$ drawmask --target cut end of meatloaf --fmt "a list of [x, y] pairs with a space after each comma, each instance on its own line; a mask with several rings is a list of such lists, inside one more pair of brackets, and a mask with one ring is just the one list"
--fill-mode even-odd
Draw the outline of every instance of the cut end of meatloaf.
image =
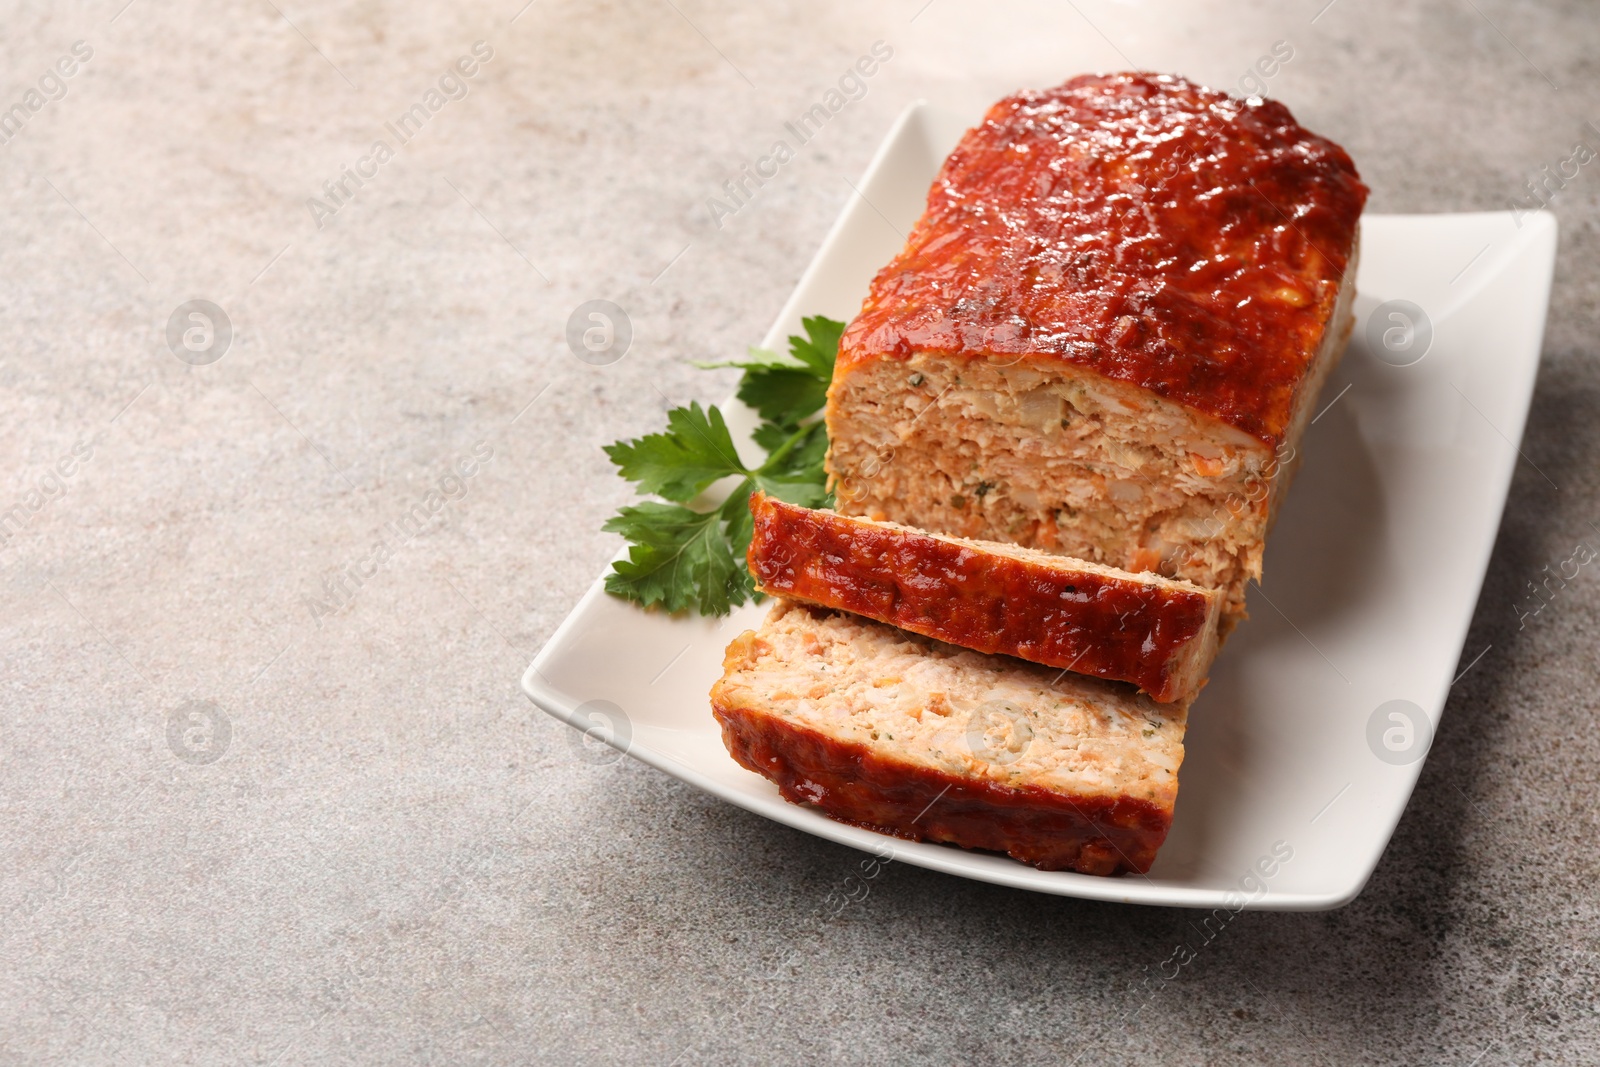
[[999, 542], [965, 539], [798, 506], [758, 493], [751, 496], [753, 531], [748, 565], [762, 591], [827, 608], [842, 609], [978, 652], [1003, 654], [1087, 675], [1133, 683], [1158, 701], [1191, 700], [1203, 685], [1217, 646], [1222, 596], [1216, 591], [1149, 573], [1135, 573]]
[[813, 805], [835, 819], [906, 837], [1004, 853], [1042, 869], [1105, 875], [1148, 870], [1170, 827], [1186, 724], [1186, 704], [1158, 704], [1130, 687], [962, 649], [865, 619], [779, 600], [759, 629], [739, 635], [727, 649], [724, 674], [710, 694], [728, 751], [742, 765], [772, 780], [790, 802]]
[[828, 401], [829, 465], [839, 511], [965, 536], [1007, 541], [1138, 571], [1153, 570], [1226, 591], [1229, 620], [1243, 618], [1246, 583], [1260, 574], [1264, 538], [1293, 469], [1299, 437], [1351, 327], [1358, 219], [1367, 193], [1343, 149], [1301, 128], [1283, 105], [1257, 98], [1242, 101], [1170, 76], [1123, 74], [1077, 78], [1058, 88], [1018, 94], [998, 103], [947, 159], [903, 251], [876, 276], [863, 309], [844, 334]]

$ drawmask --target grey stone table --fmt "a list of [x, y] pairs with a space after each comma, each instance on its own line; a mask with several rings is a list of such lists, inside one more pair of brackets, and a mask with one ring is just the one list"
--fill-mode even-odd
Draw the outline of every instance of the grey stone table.
[[[1600, 163], [1548, 187], [1563, 233], [1542, 369], [1512, 495], [1467, 649], [1490, 649], [1456, 686], [1416, 795], [1365, 895], [1332, 914], [1244, 914], [1176, 980], [1148, 978], [1192, 931], [1189, 913], [1036, 897], [897, 865], [839, 920], [826, 921], [825, 894], [857, 855], [728, 806], [637, 763], [591, 761], [517, 690], [517, 675], [618, 546], [598, 525], [628, 494], [598, 446], [657, 426], [668, 404], [721, 398], [732, 379], [689, 364], [742, 351], [770, 322], [896, 113], [917, 96], [966, 109], [1085, 70], [1144, 66], [1234, 88], [1281, 41], [1293, 52], [1263, 85], [1357, 158], [1378, 212], [1506, 209], [1583, 144], [1600, 147], [1600, 26], [1587, 6], [1308, 0], [1240, 14], [1224, 4], [736, 4], [702, 0], [469, 0], [455, 5], [90, 0], [7, 7], [0, 44], [0, 787], [0, 1061], [11, 1063], [641, 1062], [1580, 1063], [1600, 1059], [1596, 998], [1596, 572], [1587, 568], [1535, 617], [1517, 618], [1527, 583], [1583, 542], [1599, 546], [1600, 379], [1591, 320], [1600, 283]], [[728, 212], [707, 204], [879, 40], [893, 55], [777, 174]], [[635, 330], [627, 357], [603, 368], [577, 361], [563, 341], [568, 313], [589, 298], [619, 302]]]

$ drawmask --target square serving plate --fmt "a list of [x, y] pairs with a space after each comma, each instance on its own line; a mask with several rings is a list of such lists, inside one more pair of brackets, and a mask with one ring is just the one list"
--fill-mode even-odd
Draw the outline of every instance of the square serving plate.
[[[1555, 219], [1547, 214], [1477, 213], [1363, 218], [1356, 333], [1303, 444], [1304, 461], [1268, 546], [1263, 587], [1250, 591], [1250, 620], [1233, 635], [1193, 709], [1172, 832], [1148, 875], [1107, 878], [1036, 870], [1001, 856], [891, 838], [786, 802], [767, 780], [738, 766], [724, 750], [707, 698], [730, 638], [756, 625], [766, 606], [747, 606], [723, 620], [667, 616], [609, 597], [598, 579], [532, 662], [521, 683], [538, 707], [649, 764], [739, 806], [822, 837], [937, 871], [1040, 892], [1141, 904], [1298, 910], [1333, 908], [1352, 900], [1367, 881], [1403, 813], [1452, 682], [1480, 650], [1462, 648], [1499, 524], [1537, 371], [1556, 243]], [[898, 119], [762, 345], [778, 351], [806, 314], [851, 319], [875, 273], [902, 245], [941, 161], [974, 119], [916, 104]], [[735, 401], [723, 407], [739, 440], [755, 423]]]

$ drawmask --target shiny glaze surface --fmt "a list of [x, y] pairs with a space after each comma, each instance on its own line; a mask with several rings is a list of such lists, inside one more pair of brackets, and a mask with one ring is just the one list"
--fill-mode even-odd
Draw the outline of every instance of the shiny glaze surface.
[[1205, 594], [985, 552], [913, 531], [892, 529], [754, 494], [751, 499], [754, 533], [748, 555], [750, 569], [762, 591], [858, 614], [936, 639], [985, 653], [1000, 653], [1093, 676], [1135, 683], [1160, 702], [1189, 695], [1180, 690], [1181, 656], [1216, 622]]
[[1169, 75], [1117, 74], [1078, 77], [1057, 88], [1019, 93], [998, 102], [948, 157], [930, 192], [927, 208], [899, 255], [876, 276], [863, 309], [844, 335], [839, 365], [928, 351], [1078, 365], [1210, 415], [1274, 447], [1284, 439], [1299, 386], [1322, 338], [1352, 247], [1367, 191], [1343, 148], [1300, 127], [1284, 105], [1256, 98], [1241, 100]]
[[881, 756], [865, 745], [839, 741], [812, 730], [760, 712], [722, 703], [713, 689], [713, 711], [722, 728], [724, 745], [739, 764], [773, 781], [788, 802], [815, 806], [834, 819], [906, 837], [1004, 853], [1043, 870], [1071, 870], [1094, 875], [1147, 872], [1170, 827], [1172, 810], [1137, 799], [1074, 795], [1031, 786], [1013, 787], [937, 771]]

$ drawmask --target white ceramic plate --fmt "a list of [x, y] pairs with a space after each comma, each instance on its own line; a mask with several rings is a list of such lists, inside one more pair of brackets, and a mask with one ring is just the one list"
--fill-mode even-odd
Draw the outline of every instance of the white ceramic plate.
[[[540, 652], [522, 682], [537, 706], [654, 766], [742, 807], [825, 838], [943, 872], [1030, 890], [1105, 900], [1194, 907], [1331, 908], [1352, 900], [1370, 876], [1405, 807], [1452, 682], [1481, 650], [1462, 647], [1496, 534], [1536, 374], [1556, 243], [1551, 215], [1368, 216], [1363, 220], [1357, 332], [1304, 443], [1305, 459], [1266, 554], [1264, 587], [1250, 593], [1251, 620], [1232, 636], [1192, 714], [1172, 831], [1149, 875], [1106, 878], [1036, 870], [1000, 856], [890, 838], [785, 802], [770, 782], [736, 765], [723, 748], [707, 699], [729, 639], [757, 623], [765, 607], [748, 606], [724, 620], [667, 617], [609, 597], [597, 581]], [[852, 318], [875, 271], [896, 252], [920, 211], [935, 171], [971, 120], [918, 105], [901, 115], [763, 344], [779, 350], [804, 314]], [[1385, 307], [1376, 330], [1367, 329], [1380, 303], [1397, 300], [1413, 306]], [[735, 436], [754, 426], [746, 411]]]

